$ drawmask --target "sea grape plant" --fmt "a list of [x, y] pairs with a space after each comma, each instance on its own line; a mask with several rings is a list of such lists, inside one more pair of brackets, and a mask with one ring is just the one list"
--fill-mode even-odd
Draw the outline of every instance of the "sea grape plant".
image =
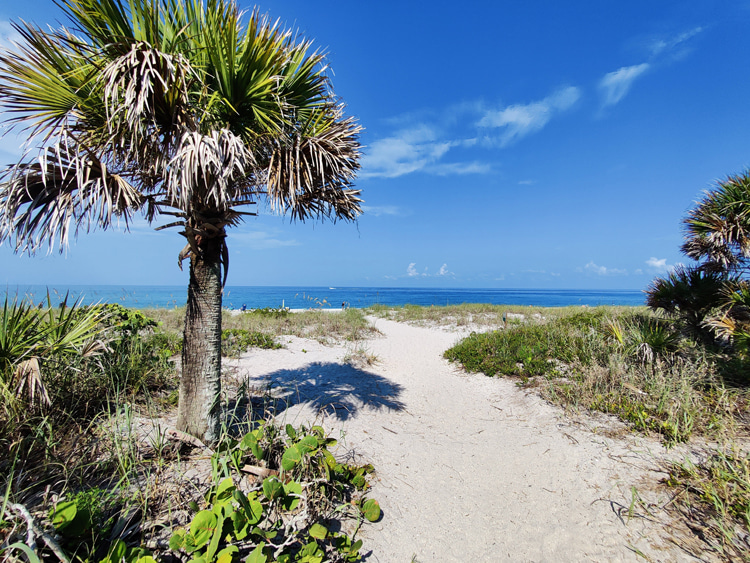
[[[189, 526], [175, 531], [169, 543], [171, 549], [191, 556], [194, 563], [231, 563], [247, 553], [244, 560], [251, 563], [286, 562], [359, 561], [362, 542], [343, 532], [331, 531], [329, 521], [339, 514], [355, 515], [360, 520], [377, 521], [382, 513], [376, 500], [363, 498], [362, 493], [368, 489], [367, 476], [374, 470], [371, 465], [359, 466], [339, 462], [329, 449], [337, 444], [336, 440], [327, 436], [321, 426], [295, 428], [288, 424], [284, 430], [270, 423], [261, 423], [238, 440], [231, 439], [222, 443], [212, 459], [216, 484], [205, 495], [206, 508], [192, 506], [195, 513]], [[243, 485], [248, 471], [267, 475], [248, 487]]]

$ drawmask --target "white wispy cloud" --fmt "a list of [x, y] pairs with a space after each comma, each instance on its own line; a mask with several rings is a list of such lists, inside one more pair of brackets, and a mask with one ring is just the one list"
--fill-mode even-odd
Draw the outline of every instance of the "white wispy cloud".
[[390, 125], [399, 127], [395, 133], [370, 141], [365, 149], [359, 179], [394, 178], [418, 172], [442, 176], [492, 173], [495, 156], [483, 161], [476, 158], [463, 159], [468, 150], [480, 147], [484, 150], [507, 146], [527, 135], [540, 130], [555, 116], [571, 108], [581, 96], [580, 88], [569, 86], [557, 90], [543, 99], [526, 104], [515, 104], [497, 108], [489, 108], [481, 102], [469, 102], [451, 106], [440, 112], [415, 112], [387, 120]]
[[364, 213], [378, 217], [384, 215], [397, 216], [402, 214], [401, 210], [396, 206], [361, 206]]
[[649, 46], [649, 50], [652, 56], [658, 56], [668, 52], [684, 48], [686, 43], [692, 38], [703, 31], [703, 27], [699, 26], [671, 37], [663, 38], [652, 40]]
[[23, 37], [14, 29], [9, 21], [5, 20], [0, 20], [0, 47], [7, 49], [14, 49], [16, 43], [20, 43]]
[[491, 171], [492, 167], [489, 163], [473, 162], [468, 162], [466, 163], [448, 163], [438, 164], [429, 168], [428, 172], [440, 176], [455, 175], [478, 174], [486, 173]]
[[602, 106], [605, 107], [614, 105], [618, 103], [623, 99], [630, 89], [634, 81], [645, 73], [650, 67], [649, 62], [621, 68], [613, 72], [608, 73], [603, 77], [599, 83], [599, 89], [602, 96]]
[[599, 82], [598, 87], [601, 97], [601, 104], [602, 108], [618, 104], [628, 93], [636, 80], [655, 68], [676, 59], [682, 58], [689, 50], [688, 44], [691, 39], [703, 31], [703, 27], [696, 27], [686, 31], [670, 37], [662, 37], [650, 40], [646, 46], [649, 56], [647, 61], [639, 64], [624, 66], [615, 71], [607, 73]]
[[541, 130], [556, 114], [561, 113], [569, 109], [577, 102], [581, 95], [580, 88], [569, 86], [559, 90], [539, 101], [523, 104], [518, 104], [507, 106], [501, 109], [488, 110], [478, 122], [478, 127], [489, 128], [497, 128], [502, 129], [500, 140], [500, 146], [506, 146], [518, 140], [531, 133]]
[[377, 140], [371, 143], [362, 159], [362, 171], [358, 176], [363, 179], [377, 177], [394, 178], [423, 169], [429, 165], [438, 161], [451, 147], [451, 142], [438, 140], [436, 132], [429, 125], [421, 124], [412, 128], [401, 130], [393, 136]]
[[600, 266], [591, 261], [585, 265], [584, 270], [591, 273], [602, 276], [623, 275], [627, 275], [627, 270], [624, 269], [610, 268], [604, 266]]
[[407, 276], [412, 277], [420, 276], [416, 269], [416, 263], [413, 262], [408, 265], [407, 270]]
[[17, 132], [7, 127], [0, 127], [0, 156], [2, 156], [2, 164], [9, 164], [6, 160], [18, 161], [24, 155], [27, 136]]
[[293, 246], [297, 246], [301, 243], [294, 239], [283, 239], [279, 237], [279, 233], [272, 231], [246, 231], [244, 232], [231, 232], [227, 238], [227, 243], [231, 251], [233, 244], [238, 244], [242, 246], [257, 250], [262, 249], [268, 249]]

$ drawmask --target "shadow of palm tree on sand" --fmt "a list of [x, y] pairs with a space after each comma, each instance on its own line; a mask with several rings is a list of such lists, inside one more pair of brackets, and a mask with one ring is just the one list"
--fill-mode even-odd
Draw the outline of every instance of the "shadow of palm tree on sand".
[[298, 404], [305, 404], [317, 412], [323, 412], [340, 420], [347, 420], [356, 416], [359, 411], [364, 408], [400, 411], [404, 409], [404, 404], [399, 398], [403, 390], [402, 386], [376, 374], [345, 364], [330, 362], [315, 362], [298, 369], [286, 369], [274, 371], [256, 378], [254, 383], [268, 386], [275, 400], [274, 410], [278, 412]]

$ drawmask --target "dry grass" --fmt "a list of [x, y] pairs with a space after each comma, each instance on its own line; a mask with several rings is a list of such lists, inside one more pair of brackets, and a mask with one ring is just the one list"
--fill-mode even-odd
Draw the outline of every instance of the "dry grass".
[[[363, 311], [358, 309], [348, 309], [344, 311], [321, 311], [315, 310], [296, 312], [289, 312], [282, 310], [264, 309], [238, 313], [225, 311], [222, 318], [222, 329], [240, 329], [278, 336], [290, 335], [305, 338], [310, 338], [325, 344], [329, 343], [347, 341], [355, 342], [375, 336], [379, 333], [366, 319]], [[184, 308], [168, 309], [148, 309], [143, 312], [149, 316], [159, 321], [161, 330], [178, 334], [182, 332], [185, 312]]]
[[[412, 305], [393, 307], [378, 305], [365, 309], [366, 313], [374, 316], [421, 326], [446, 327], [470, 327], [499, 328], [530, 322], [543, 323], [549, 320], [566, 316], [579, 312], [598, 308], [576, 306], [564, 307], [543, 307], [512, 305], [469, 304], [424, 307]], [[616, 314], [626, 311], [645, 311], [644, 307], [615, 307], [606, 308]]]

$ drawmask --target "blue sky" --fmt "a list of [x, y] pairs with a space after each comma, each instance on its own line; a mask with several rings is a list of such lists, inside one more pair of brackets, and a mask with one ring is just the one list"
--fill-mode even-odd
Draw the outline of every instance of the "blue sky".
[[[362, 124], [365, 155], [357, 184], [365, 201], [365, 213], [357, 223], [296, 223], [267, 213], [230, 232], [230, 285], [281, 285], [613, 289], [640, 289], [680, 260], [681, 217], [717, 179], [750, 167], [750, 2], [689, 1], [461, 2], [348, 2], [263, 1], [258, 7], [328, 50], [334, 88]], [[142, 221], [129, 232], [83, 233], [64, 255], [15, 256], [7, 246], [0, 247], [0, 283], [187, 285], [188, 275], [177, 268], [177, 255], [184, 241], [175, 231], [154, 232]], [[0, 4], [0, 36], [10, 36], [9, 21], [19, 19], [56, 24], [61, 16], [50, 0]], [[14, 162], [18, 140], [0, 138], [0, 161]]]

